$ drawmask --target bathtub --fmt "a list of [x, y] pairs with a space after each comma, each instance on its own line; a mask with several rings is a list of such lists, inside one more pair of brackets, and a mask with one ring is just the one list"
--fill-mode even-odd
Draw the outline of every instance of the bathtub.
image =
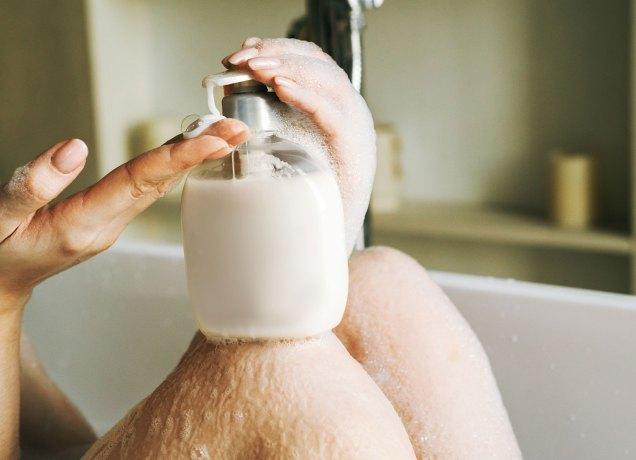
[[[530, 459], [597, 459], [636, 458], [636, 297], [445, 273], [432, 274], [466, 317], [482, 341], [489, 356], [525, 458]], [[51, 376], [84, 412], [98, 432], [103, 433], [133, 405], [154, 389], [174, 366], [187, 345], [195, 328], [186, 297], [182, 252], [179, 246], [161, 246], [124, 242], [105, 253], [46, 282], [36, 290], [25, 312], [25, 326]]]

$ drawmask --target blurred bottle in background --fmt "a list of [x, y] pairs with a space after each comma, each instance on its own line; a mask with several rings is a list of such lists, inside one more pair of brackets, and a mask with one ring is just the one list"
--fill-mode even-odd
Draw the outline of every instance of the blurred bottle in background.
[[597, 214], [596, 203], [596, 165], [592, 155], [585, 153], [572, 153], [556, 150], [550, 153], [550, 207], [552, 220], [558, 226], [571, 229], [586, 229], [592, 225]]
[[401, 154], [401, 143], [399, 135], [396, 129], [392, 124], [385, 123], [376, 125], [377, 159], [377, 167], [371, 201], [371, 211], [374, 213], [383, 213], [395, 211], [401, 206], [401, 185], [402, 177]]

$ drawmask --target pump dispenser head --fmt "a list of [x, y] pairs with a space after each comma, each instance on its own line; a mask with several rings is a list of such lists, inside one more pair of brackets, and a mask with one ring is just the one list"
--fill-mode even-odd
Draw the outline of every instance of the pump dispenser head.
[[206, 76], [202, 81], [202, 86], [207, 90], [207, 103], [210, 113], [200, 117], [189, 125], [183, 133], [183, 137], [187, 139], [193, 138], [199, 135], [209, 126], [226, 117], [222, 115], [216, 105], [215, 98], [215, 90], [221, 88], [228, 94], [241, 88], [247, 89], [253, 87], [262, 86], [266, 92], [268, 90], [265, 86], [251, 79], [248, 73], [240, 71], [230, 70], [220, 73]]
[[[208, 126], [225, 117], [233, 118], [243, 121], [253, 133], [265, 131], [273, 131], [276, 127], [275, 119], [277, 114], [282, 114], [289, 110], [288, 106], [279, 100], [275, 93], [268, 90], [267, 86], [253, 79], [246, 71], [229, 70], [224, 72], [207, 76], [202, 80], [202, 85], [207, 91], [207, 97], [210, 114], [201, 117], [189, 126], [183, 134], [184, 138], [190, 138], [195, 137], [205, 130]], [[221, 111], [219, 111], [215, 103], [214, 90], [222, 87], [224, 96], [221, 103]]]

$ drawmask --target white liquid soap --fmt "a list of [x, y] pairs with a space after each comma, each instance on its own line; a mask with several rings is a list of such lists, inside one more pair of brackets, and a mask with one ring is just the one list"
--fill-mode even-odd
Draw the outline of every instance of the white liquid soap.
[[199, 327], [207, 337], [267, 338], [306, 337], [329, 330], [340, 322], [346, 302], [348, 283], [341, 202], [336, 182], [329, 173], [315, 172], [307, 175], [284, 178], [258, 177], [221, 181], [190, 177], [183, 191], [184, 248], [187, 266], [188, 289]]
[[[279, 137], [271, 131], [257, 131], [251, 126], [253, 133], [252, 138], [231, 155], [220, 160], [209, 161], [196, 168], [188, 177], [182, 194], [182, 223], [189, 296], [199, 328], [209, 338], [267, 339], [308, 337], [330, 330], [340, 322], [346, 304], [348, 289], [348, 266], [345, 242], [343, 210], [339, 189], [332, 172], [326, 165], [308, 155], [297, 145]], [[223, 101], [250, 108], [254, 101], [242, 88], [239, 101]], [[259, 120], [267, 117], [261, 114]]]

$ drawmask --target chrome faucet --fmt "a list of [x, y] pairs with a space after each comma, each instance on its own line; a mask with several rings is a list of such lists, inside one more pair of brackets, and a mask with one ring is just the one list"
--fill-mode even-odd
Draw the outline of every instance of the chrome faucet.
[[365, 24], [363, 12], [367, 9], [379, 8], [384, 0], [306, 0], [306, 15], [293, 22], [288, 33], [290, 37], [311, 41], [317, 44], [328, 54], [346, 71], [356, 90], [361, 91], [362, 87], [362, 51], [361, 34]]

